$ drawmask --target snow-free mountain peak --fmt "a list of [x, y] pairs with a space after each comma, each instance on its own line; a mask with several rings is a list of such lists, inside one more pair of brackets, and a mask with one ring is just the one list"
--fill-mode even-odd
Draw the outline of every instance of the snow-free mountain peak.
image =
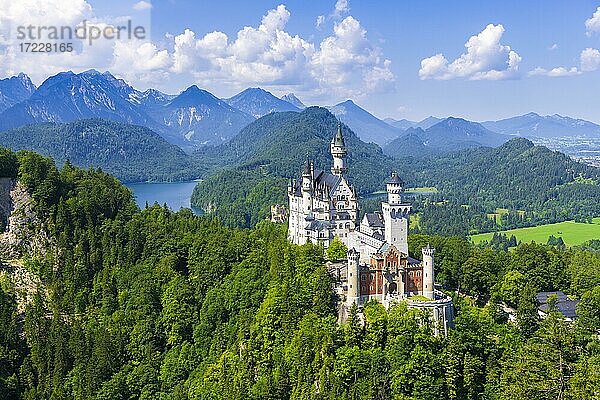
[[358, 105], [353, 101], [349, 99], [334, 106], [327, 107], [338, 119], [350, 127], [363, 141], [375, 143], [382, 146], [400, 136], [404, 131], [394, 127], [379, 119]]
[[300, 109], [294, 105], [273, 95], [269, 92], [261, 88], [248, 88], [225, 101], [233, 107], [257, 118], [261, 117], [272, 112], [295, 111], [299, 111]]
[[32, 83], [30, 77], [23, 73], [19, 73], [18, 75], [3, 79], [0, 80], [0, 112], [16, 104], [29, 98], [36, 89], [35, 85]]
[[305, 104], [293, 93], [289, 93], [281, 97], [281, 99], [291, 104], [300, 109], [302, 109], [306, 108]]

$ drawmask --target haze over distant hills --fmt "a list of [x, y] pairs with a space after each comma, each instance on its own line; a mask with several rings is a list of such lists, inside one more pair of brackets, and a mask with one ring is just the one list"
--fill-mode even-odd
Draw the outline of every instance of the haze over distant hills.
[[391, 118], [385, 118], [383, 121], [389, 125], [399, 129], [404, 130], [414, 127], [416, 123], [407, 119], [402, 119], [398, 120]]
[[411, 121], [407, 119], [396, 120], [392, 118], [385, 118], [383, 121], [394, 127], [405, 130], [411, 128], [418, 128], [427, 129], [432, 126], [444, 120], [443, 118], [433, 117], [435, 116], [430, 116], [420, 121]]
[[551, 138], [569, 136], [579, 136], [600, 137], [600, 126], [591, 122], [580, 119], [576, 119], [556, 114], [544, 116], [532, 112], [527, 114], [496, 121], [487, 121], [481, 123], [487, 128], [496, 132], [506, 134], [527, 137]]
[[388, 144], [384, 148], [385, 153], [394, 157], [413, 156], [417, 156], [421, 154], [443, 153], [467, 148], [484, 147], [495, 147], [499, 146], [510, 139], [510, 136], [496, 133], [487, 129], [481, 124], [458, 118], [450, 117], [424, 130], [420, 127], [410, 128], [404, 134]]

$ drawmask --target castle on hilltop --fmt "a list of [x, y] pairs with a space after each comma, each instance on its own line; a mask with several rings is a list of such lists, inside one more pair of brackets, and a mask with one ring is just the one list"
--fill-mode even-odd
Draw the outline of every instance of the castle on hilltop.
[[291, 180], [288, 186], [289, 212], [289, 222], [288, 239], [295, 244], [321, 243], [326, 249], [336, 236], [349, 248], [345, 263], [333, 263], [329, 266], [338, 282], [336, 290], [343, 300], [342, 312], [346, 312], [354, 303], [360, 307], [368, 300], [376, 299], [387, 307], [398, 301], [408, 301], [409, 307], [430, 309], [438, 326], [446, 332], [453, 319], [452, 299], [435, 289], [434, 272], [434, 249], [428, 245], [422, 249], [422, 261], [412, 258], [408, 254], [408, 240], [409, 218], [412, 206], [402, 198], [404, 183], [394, 171], [386, 183], [387, 199], [381, 203], [381, 211], [366, 213], [358, 225], [359, 208], [357, 193], [346, 177], [347, 168], [346, 161], [347, 151], [340, 124], [329, 148], [334, 161], [330, 172], [316, 169], [314, 163], [307, 158], [300, 180]]

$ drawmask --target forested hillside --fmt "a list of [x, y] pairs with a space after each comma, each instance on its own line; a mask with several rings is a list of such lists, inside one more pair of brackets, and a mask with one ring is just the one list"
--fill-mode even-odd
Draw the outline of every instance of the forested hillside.
[[[259, 166], [272, 174], [283, 177], [296, 178], [308, 155], [318, 168], [329, 169], [332, 161], [329, 146], [340, 122], [326, 108], [310, 107], [299, 113], [294, 112], [274, 113], [265, 116], [250, 124], [228, 143], [210, 150], [200, 151], [195, 154], [204, 159], [212, 157], [245, 167]], [[359, 192], [367, 192], [379, 189], [393, 167], [393, 159], [384, 155], [377, 145], [363, 142], [349, 129], [343, 124], [343, 133], [348, 151], [348, 174]]]
[[157, 181], [196, 179], [206, 170], [201, 164], [192, 162], [191, 158], [175, 145], [171, 144], [148, 128], [99, 119], [88, 119], [63, 124], [47, 123], [28, 125], [11, 130], [0, 132], [0, 144], [13, 150], [32, 150], [51, 157], [61, 164], [68, 160], [76, 166], [99, 168], [114, 175], [124, 182], [153, 180]]
[[[532, 225], [570, 220], [587, 221], [600, 214], [600, 169], [574, 161], [564, 154], [539, 146], [534, 146], [529, 140], [517, 138], [495, 149], [481, 148], [421, 159], [398, 159], [399, 170], [403, 172], [410, 185], [421, 186], [435, 186], [440, 193], [416, 205], [422, 216], [419, 223], [424, 231], [451, 234], [461, 234]], [[503, 215], [498, 215], [496, 220], [489, 221], [488, 214], [495, 213], [498, 208], [507, 210]]]
[[[0, 290], [0, 398], [7, 399], [411, 399], [594, 399], [599, 395], [600, 344], [595, 332], [600, 325], [600, 256], [594, 243], [568, 251], [549, 246], [521, 245], [511, 252], [474, 246], [459, 237], [410, 236], [410, 251], [414, 256], [426, 242], [436, 246], [438, 282], [450, 291], [460, 289], [461, 295], [454, 295], [457, 312], [456, 325], [447, 338], [432, 336], [427, 315], [400, 304], [387, 310], [375, 302], [366, 305], [364, 327], [353, 312], [349, 321], [340, 326], [321, 248], [312, 245], [298, 246], [287, 243], [284, 226], [262, 222], [254, 229], [228, 229], [215, 219], [193, 216], [189, 210], [174, 213], [157, 205], [139, 212], [128, 190], [104, 173], [80, 170], [69, 165], [56, 169], [51, 161], [28, 151], [15, 156], [3, 151], [0, 158], [2, 176], [16, 177], [32, 196], [35, 212], [41, 219], [40, 232], [47, 231], [49, 247], [45, 256], [22, 256], [26, 269], [41, 279], [23, 316], [17, 314], [17, 296], [8, 260], [3, 260]], [[534, 292], [559, 289], [581, 298], [577, 323], [566, 323], [553, 311], [545, 321], [538, 321]], [[501, 301], [516, 309], [516, 323], [510, 323], [499, 307]]]

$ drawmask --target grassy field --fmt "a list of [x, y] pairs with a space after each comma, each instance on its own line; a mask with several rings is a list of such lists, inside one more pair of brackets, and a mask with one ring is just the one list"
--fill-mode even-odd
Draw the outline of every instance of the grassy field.
[[405, 191], [407, 193], [423, 193], [427, 194], [432, 193], [438, 193], [438, 191], [436, 187], [414, 187], [410, 188], [406, 188]]
[[[547, 243], [548, 237], [553, 234], [556, 237], [562, 237], [566, 245], [577, 245], [592, 239], [600, 239], [600, 218], [594, 218], [593, 224], [581, 223], [576, 223], [572, 221], [543, 225], [540, 226], [501, 231], [508, 236], [515, 235], [518, 241], [527, 242]], [[490, 241], [494, 233], [487, 233], [470, 236], [473, 242], [478, 243], [485, 240]]]

